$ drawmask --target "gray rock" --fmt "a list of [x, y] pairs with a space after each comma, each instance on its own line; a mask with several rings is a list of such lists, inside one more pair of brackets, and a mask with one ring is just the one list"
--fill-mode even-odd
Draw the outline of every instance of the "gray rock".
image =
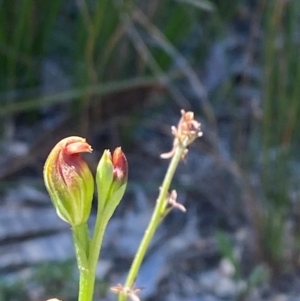
[[1, 247], [0, 250], [0, 270], [9, 270], [9, 269], [21, 267], [49, 261], [56, 261], [65, 260], [75, 257], [73, 247], [72, 238], [70, 233], [65, 232], [34, 239], [32, 237], [30, 240], [26, 241], [15, 242]]
[[31, 184], [25, 182], [14, 186], [6, 192], [4, 199], [4, 203], [10, 206], [23, 206], [26, 204], [30, 204], [40, 206], [46, 206], [50, 207], [51, 206], [51, 202], [48, 194], [47, 193], [45, 188], [42, 190], [38, 188], [37, 188]]
[[2, 245], [4, 241], [23, 238], [27, 238], [30, 236], [35, 236], [48, 233], [52, 233], [56, 231], [66, 230], [70, 227], [57, 217], [55, 210], [52, 208], [14, 208], [7, 206], [0, 206], [0, 242]]

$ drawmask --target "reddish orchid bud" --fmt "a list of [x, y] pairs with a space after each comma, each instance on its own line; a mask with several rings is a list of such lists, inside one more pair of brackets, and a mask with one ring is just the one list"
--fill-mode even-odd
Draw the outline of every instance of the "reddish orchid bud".
[[117, 147], [112, 156], [109, 150], [105, 150], [101, 158], [97, 168], [97, 173], [96, 178], [98, 194], [98, 209], [100, 213], [110, 217], [121, 200], [124, 194], [126, 188], [128, 176], [128, 166], [126, 157], [122, 151], [120, 147]]
[[115, 149], [115, 150], [112, 157], [110, 156], [113, 166], [113, 174], [114, 182], [117, 186], [121, 186], [127, 183], [128, 175], [128, 165], [126, 157], [123, 152], [122, 153], [121, 147], [119, 147]]
[[80, 153], [87, 152], [92, 152], [92, 148], [86, 141], [84, 138], [73, 136], [64, 139], [57, 143], [50, 153], [44, 165], [44, 181], [49, 194], [59, 216], [59, 217], [73, 226], [79, 225], [86, 222], [90, 214], [92, 200], [94, 189], [94, 180], [90, 170], [85, 161], [81, 158]]

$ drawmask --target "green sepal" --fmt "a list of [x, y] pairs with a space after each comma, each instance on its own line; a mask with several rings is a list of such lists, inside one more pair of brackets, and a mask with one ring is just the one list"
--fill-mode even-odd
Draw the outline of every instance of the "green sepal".
[[113, 179], [113, 165], [111, 160], [111, 156], [109, 150], [105, 150], [100, 160], [97, 168], [96, 179], [97, 186], [98, 202], [98, 213], [103, 213], [104, 209], [106, 206], [107, 201], [109, 198], [110, 190], [112, 185]]

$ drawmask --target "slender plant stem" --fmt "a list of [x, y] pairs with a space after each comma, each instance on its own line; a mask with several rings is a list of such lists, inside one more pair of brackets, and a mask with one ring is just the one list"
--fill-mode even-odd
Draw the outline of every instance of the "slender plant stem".
[[80, 280], [79, 281], [79, 290], [78, 301], [91, 301], [93, 293], [93, 287], [90, 283], [94, 280], [90, 272], [89, 264], [88, 260], [89, 248], [89, 234], [87, 224], [77, 226], [73, 226], [72, 229], [73, 238], [79, 273]]
[[95, 278], [93, 274], [92, 273], [91, 274], [89, 269], [79, 269], [79, 274], [80, 272], [79, 278], [80, 276], [79, 285], [79, 290], [78, 301], [92, 301], [94, 288], [94, 284]]
[[89, 240], [88, 229], [86, 224], [75, 227], [72, 228], [75, 250], [80, 277], [79, 284], [79, 294], [78, 301], [92, 301], [93, 297], [96, 271], [98, 260], [103, 238], [106, 227], [108, 220], [99, 214], [97, 214], [96, 224], [92, 241]]
[[[171, 182], [177, 167], [185, 149], [185, 145], [178, 145], [173, 156], [171, 160], [166, 174], [162, 185], [160, 191], [154, 211], [149, 224], [146, 230], [137, 252], [135, 256], [126, 280], [124, 288], [131, 288], [133, 285], [136, 278], [141, 265], [143, 259], [155, 232], [158, 226], [165, 215], [165, 209], [167, 196]], [[126, 295], [121, 293], [119, 296], [119, 301], [125, 301], [128, 297]]]
[[99, 256], [103, 238], [108, 221], [105, 217], [100, 214], [98, 214], [95, 226], [94, 234], [93, 238], [91, 242], [91, 252], [89, 262], [90, 266], [97, 268], [96, 267]]
[[[103, 215], [98, 212], [95, 225], [94, 234], [91, 242], [90, 243], [90, 252], [88, 260], [89, 269], [88, 282], [89, 289], [91, 292], [91, 298], [83, 301], [92, 301], [93, 294], [95, 281], [96, 270], [97, 266], [103, 239], [103, 238], [107, 224], [109, 219], [105, 218]], [[79, 300], [82, 301], [84, 300]]]

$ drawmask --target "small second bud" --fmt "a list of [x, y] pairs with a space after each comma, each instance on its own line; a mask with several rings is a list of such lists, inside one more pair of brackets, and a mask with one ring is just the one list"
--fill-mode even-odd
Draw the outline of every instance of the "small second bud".
[[105, 150], [99, 162], [97, 169], [97, 173], [96, 178], [98, 194], [98, 209], [101, 214], [105, 214], [110, 217], [121, 200], [124, 194], [126, 188], [128, 176], [128, 166], [126, 157], [122, 151], [120, 147], [115, 149], [112, 156], [109, 150]]

